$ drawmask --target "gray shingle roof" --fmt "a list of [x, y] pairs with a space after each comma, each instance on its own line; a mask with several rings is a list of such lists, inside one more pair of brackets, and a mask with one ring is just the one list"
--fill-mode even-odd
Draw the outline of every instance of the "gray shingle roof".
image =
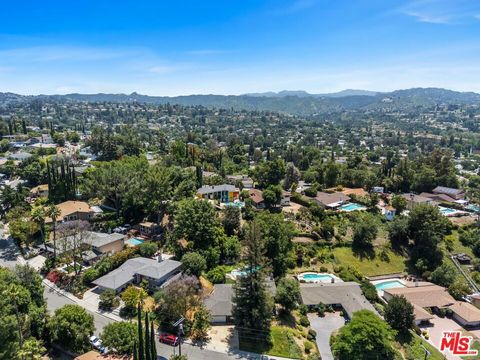
[[205, 306], [210, 312], [212, 316], [232, 316], [232, 304], [233, 288], [231, 284], [218, 284], [214, 286], [214, 291], [204, 302]]
[[227, 191], [231, 192], [235, 191], [235, 186], [228, 184], [224, 184], [220, 185], [217, 185], [213, 186], [207, 185], [202, 187], [197, 190], [197, 193], [202, 195], [217, 192]]
[[364, 309], [369, 310], [376, 313], [375, 309], [367, 299], [363, 295], [359, 284], [352, 282], [343, 282], [345, 283], [321, 284], [323, 283], [305, 284], [300, 284], [300, 290], [302, 302], [306, 305], [317, 305], [321, 302], [327, 305], [340, 304], [351, 319], [354, 312]]
[[95, 247], [101, 247], [106, 245], [117, 241], [122, 239], [126, 236], [125, 235], [117, 233], [113, 233], [109, 234], [107, 233], [93, 232], [88, 232], [87, 238], [85, 242]]
[[106, 288], [117, 290], [133, 280], [136, 273], [157, 280], [177, 270], [181, 267], [181, 263], [174, 260], [164, 260], [160, 262], [152, 259], [139, 257], [128, 260], [118, 268], [92, 282], [94, 284]]
[[463, 190], [459, 189], [446, 187], [442, 186], [437, 186], [434, 190], [433, 188], [433, 192], [436, 192], [451, 195], [457, 195], [463, 193]]

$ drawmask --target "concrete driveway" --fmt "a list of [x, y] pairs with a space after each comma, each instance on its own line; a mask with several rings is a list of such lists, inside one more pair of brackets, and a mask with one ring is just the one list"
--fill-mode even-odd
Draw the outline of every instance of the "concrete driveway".
[[[441, 339], [443, 335], [443, 331], [453, 331], [462, 330], [461, 326], [453, 320], [448, 318], [441, 318], [435, 315], [434, 314], [434, 318], [429, 321], [434, 325], [429, 327], [421, 327], [422, 330], [426, 330], [429, 334], [429, 338], [428, 342], [438, 349], [440, 348]], [[462, 359], [458, 356], [453, 355], [447, 352], [443, 355], [449, 360], [460, 360]]]
[[320, 352], [322, 360], [334, 360], [330, 347], [330, 337], [332, 333], [343, 326], [344, 326], [345, 322], [344, 318], [338, 313], [326, 313], [324, 318], [322, 318], [315, 314], [309, 314], [307, 315], [310, 322], [311, 326], [317, 333], [316, 342]]

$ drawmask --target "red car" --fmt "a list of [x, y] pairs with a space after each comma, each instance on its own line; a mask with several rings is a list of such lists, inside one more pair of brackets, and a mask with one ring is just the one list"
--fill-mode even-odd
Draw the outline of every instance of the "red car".
[[170, 345], [175, 346], [177, 345], [179, 340], [177, 336], [169, 334], [163, 334], [159, 336], [159, 341]]

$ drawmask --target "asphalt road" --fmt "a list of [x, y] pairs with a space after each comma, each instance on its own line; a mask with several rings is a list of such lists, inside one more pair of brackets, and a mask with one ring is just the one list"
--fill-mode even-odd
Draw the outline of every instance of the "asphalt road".
[[[182, 354], [187, 355], [188, 358], [194, 360], [221, 360], [244, 359], [249, 359], [246, 356], [238, 354], [226, 354], [208, 350], [187, 344], [182, 344]], [[66, 297], [59, 294], [51, 288], [45, 287], [44, 292], [44, 296], [47, 302], [47, 309], [51, 314], [58, 308], [68, 304], [75, 304], [75, 302]], [[94, 334], [98, 336], [106, 325], [115, 321], [102, 315], [87, 310], [94, 318], [95, 330]], [[171, 346], [161, 343], [157, 340], [157, 352], [159, 356], [158, 359], [169, 359], [171, 355], [175, 353], [178, 354], [178, 346], [175, 348]]]
[[4, 239], [4, 234], [3, 229], [0, 229], [0, 266], [10, 268], [14, 268], [16, 264], [16, 258], [20, 253], [17, 247], [13, 241], [10, 237]]

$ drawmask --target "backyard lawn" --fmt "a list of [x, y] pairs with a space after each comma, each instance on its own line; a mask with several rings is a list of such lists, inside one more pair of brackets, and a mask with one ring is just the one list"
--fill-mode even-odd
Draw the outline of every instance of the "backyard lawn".
[[406, 359], [424, 359], [425, 355], [425, 351], [422, 345], [430, 352], [430, 356], [428, 356], [428, 360], [445, 360], [444, 356], [435, 348], [430, 344], [420, 337], [416, 335], [413, 335], [411, 341], [408, 343], [403, 343], [401, 346], [401, 351], [404, 355]]
[[405, 263], [406, 259], [402, 256], [395, 253], [389, 249], [385, 250], [383, 256], [381, 256], [381, 250], [375, 250], [375, 256], [362, 258], [354, 254], [350, 247], [339, 247], [332, 250], [337, 264], [346, 266], [350, 265], [356, 268], [361, 273], [366, 276], [373, 276], [387, 274], [400, 273], [404, 272], [406, 268]]

